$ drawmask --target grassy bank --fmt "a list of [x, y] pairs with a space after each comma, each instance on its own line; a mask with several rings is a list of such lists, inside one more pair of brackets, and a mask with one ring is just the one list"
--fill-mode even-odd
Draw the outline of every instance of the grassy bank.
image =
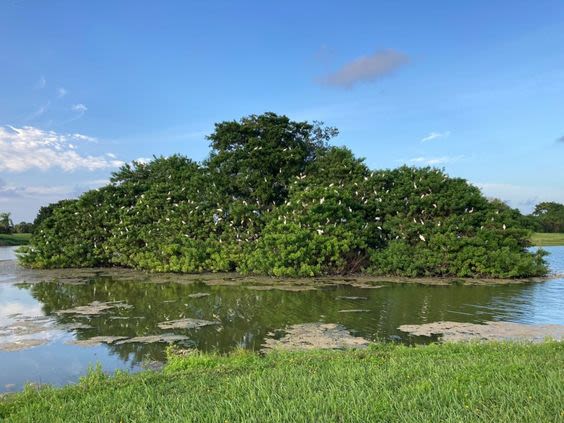
[[559, 246], [564, 245], [564, 233], [534, 233], [531, 239], [532, 243], [537, 246]]
[[22, 234], [0, 234], [0, 246], [12, 246], [27, 245], [32, 235], [28, 233], [24, 233]]
[[517, 422], [562, 421], [564, 414], [562, 400], [564, 393], [564, 343], [549, 342], [541, 345], [500, 343], [484, 344], [451, 344], [416, 347], [378, 345], [363, 351], [334, 352], [274, 353], [263, 357], [243, 352], [227, 357], [200, 355], [172, 358], [163, 373], [147, 372], [134, 375], [120, 374], [109, 378], [99, 371], [92, 372], [77, 385], [60, 389], [44, 388], [38, 391], [30, 389], [0, 401], [0, 421], [67, 422], [138, 421], [197, 422], [258, 422], [345, 421], [350, 422], [385, 421], [417, 422], [426, 421], [476, 421]]

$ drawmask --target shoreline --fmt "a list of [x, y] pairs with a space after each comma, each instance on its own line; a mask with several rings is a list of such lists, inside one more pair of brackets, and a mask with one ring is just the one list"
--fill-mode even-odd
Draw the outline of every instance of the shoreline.
[[[544, 282], [564, 277], [564, 274], [551, 274], [544, 276], [511, 279], [495, 278], [441, 277], [432, 277], [378, 276], [363, 274], [332, 275], [301, 278], [252, 275], [244, 275], [236, 272], [214, 273], [156, 273], [135, 269], [119, 267], [41, 269], [32, 269], [19, 266], [16, 260], [4, 260], [0, 266], [0, 273], [13, 273], [17, 280], [10, 283], [35, 283], [56, 281], [60, 283], [77, 284], [94, 277], [109, 277], [119, 280], [132, 281], [136, 280], [145, 283], [175, 283], [186, 284], [203, 283], [210, 286], [218, 285], [239, 286], [260, 286], [275, 289], [283, 287], [293, 287], [296, 291], [301, 286], [307, 289], [338, 285], [349, 285], [364, 288], [377, 288], [379, 284], [410, 284], [432, 286], [479, 286], [512, 285]], [[6, 267], [7, 271], [2, 268]]]

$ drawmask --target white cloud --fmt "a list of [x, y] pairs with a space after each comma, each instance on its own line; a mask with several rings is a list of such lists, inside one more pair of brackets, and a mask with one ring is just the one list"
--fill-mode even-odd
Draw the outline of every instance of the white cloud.
[[463, 156], [453, 156], [431, 157], [427, 157], [421, 156], [407, 160], [407, 163], [415, 165], [431, 166], [449, 163], [457, 161], [463, 158]]
[[61, 87], [57, 89], [57, 97], [60, 98], [64, 97], [68, 92], [65, 88]]
[[89, 109], [84, 104], [80, 103], [78, 104], [72, 105], [71, 108], [72, 111], [76, 111], [82, 114], [83, 114]]
[[73, 171], [78, 169], [95, 170], [113, 168], [120, 166], [124, 163], [114, 157], [102, 156], [82, 155], [78, 153], [76, 144], [86, 141], [92, 141], [96, 139], [80, 134], [62, 134], [51, 131], [46, 131], [30, 126], [19, 128], [8, 126], [0, 126], [0, 171], [20, 172], [32, 169], [46, 170], [53, 168], [59, 168], [65, 171]]
[[425, 142], [430, 141], [436, 139], [442, 138], [446, 138], [450, 136], [450, 131], [446, 131], [444, 132], [432, 132], [428, 134], [428, 135], [421, 139], [421, 142]]
[[408, 63], [409, 59], [405, 54], [392, 50], [384, 50], [365, 56], [356, 59], [346, 64], [340, 69], [320, 79], [321, 83], [328, 85], [346, 88], [351, 88], [356, 84], [360, 82], [369, 82], [379, 79], [392, 73], [402, 66]]
[[136, 159], [135, 160], [135, 161], [142, 164], [146, 164], [150, 162], [152, 159], [150, 158], [140, 157]]

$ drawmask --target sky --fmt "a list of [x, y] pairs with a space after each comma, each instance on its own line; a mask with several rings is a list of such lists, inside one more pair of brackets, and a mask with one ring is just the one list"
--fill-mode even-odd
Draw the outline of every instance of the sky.
[[341, 130], [333, 145], [347, 145], [373, 169], [391, 168], [403, 165], [443, 167], [450, 176], [464, 177], [485, 193], [529, 213], [538, 201], [564, 201], [564, 4], [563, 0], [387, 1], [151, 1], [1, 0], [0, 5], [0, 211], [11, 211], [14, 222], [33, 220], [40, 206], [104, 185], [123, 162], [179, 153], [201, 161], [210, 152], [206, 135], [213, 131], [214, 123], [269, 111], [286, 115], [293, 119], [322, 121]]

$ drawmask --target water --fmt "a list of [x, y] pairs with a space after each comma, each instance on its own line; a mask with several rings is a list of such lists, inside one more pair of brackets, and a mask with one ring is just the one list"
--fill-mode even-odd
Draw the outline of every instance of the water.
[[[108, 371], [119, 369], [138, 371], [147, 363], [163, 360], [165, 346], [160, 344], [127, 343], [87, 347], [68, 344], [77, 339], [82, 340], [97, 336], [141, 336], [173, 332], [190, 338], [181, 345], [208, 351], [224, 352], [240, 347], [258, 350], [268, 334], [291, 324], [323, 321], [343, 324], [355, 334], [374, 340], [398, 339], [407, 342], [423, 342], [423, 340], [409, 338], [397, 329], [401, 324], [415, 324], [444, 320], [479, 323], [492, 320], [528, 323], [549, 323], [564, 324], [564, 278], [526, 285], [433, 287], [409, 284], [386, 284], [380, 289], [367, 289], [342, 285], [313, 291], [296, 292], [254, 290], [244, 286], [211, 286], [201, 283], [162, 283], [158, 276], [150, 276], [156, 283], [140, 280], [136, 273], [125, 273], [127, 277], [102, 277], [75, 270], [66, 270], [53, 277], [72, 276], [66, 283], [58, 282], [23, 284], [23, 280], [37, 279], [39, 272], [23, 271], [15, 265], [13, 248], [0, 248], [0, 344], [21, 341], [37, 342], [38, 346], [12, 352], [0, 351], [0, 392], [21, 389], [26, 382], [47, 383], [59, 385], [75, 381], [97, 362]], [[95, 316], [57, 314], [58, 311], [94, 302], [124, 301], [130, 308], [117, 307]], [[197, 330], [160, 330], [157, 325], [161, 322], [185, 317], [220, 321], [221, 325], [204, 327]], [[555, 273], [564, 274], [564, 247], [547, 247], [551, 269]], [[338, 311], [364, 308], [369, 312], [347, 313]], [[364, 300], [336, 299], [342, 296], [368, 298]], [[210, 294], [199, 298], [188, 297], [196, 293]], [[83, 328], [68, 327], [81, 323]]]

